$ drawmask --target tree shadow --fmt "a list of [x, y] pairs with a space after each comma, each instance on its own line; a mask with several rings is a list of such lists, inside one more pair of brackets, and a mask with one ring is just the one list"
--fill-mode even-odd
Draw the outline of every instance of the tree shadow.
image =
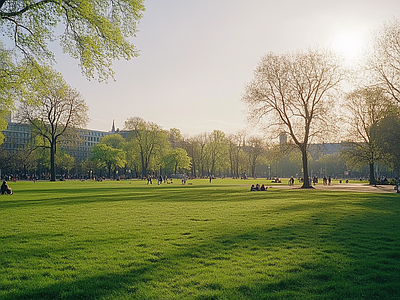
[[[333, 200], [322, 203], [308, 202], [290, 203], [286, 206], [270, 208], [253, 212], [249, 219], [265, 217], [265, 226], [254, 226], [246, 230], [226, 228], [206, 240], [191, 238], [190, 230], [182, 234], [182, 243], [177, 243], [175, 250], [159, 251], [157, 255], [148, 256], [144, 262], [139, 263], [134, 261], [125, 265], [118, 271], [109, 270], [100, 275], [65, 279], [45, 287], [38, 286], [30, 290], [16, 291], [13, 284], [1, 286], [3, 294], [0, 298], [5, 300], [18, 299], [102, 299], [107, 298], [156, 299], [158, 286], [164, 288], [165, 298], [172, 299], [400, 299], [400, 263], [400, 206], [393, 196], [364, 195], [362, 200], [354, 200], [354, 210], [341, 209], [342, 194], [332, 194]], [[259, 265], [254, 268], [258, 275], [254, 277], [243, 277], [241, 282], [229, 282], [229, 277], [222, 277], [223, 274], [233, 272], [232, 266], [246, 270], [246, 266], [240, 265], [242, 258], [244, 263], [251, 263], [251, 258], [258, 259]], [[303, 218], [276, 224], [268, 223], [268, 216], [270, 212], [283, 214], [288, 217], [301, 214]], [[170, 270], [169, 275], [175, 279], [177, 285], [183, 285], [183, 277], [194, 276], [185, 283], [187, 289], [191, 289], [191, 294], [179, 290], [179, 287], [170, 285], [171, 280], [164, 278], [166, 270]], [[210, 276], [204, 282], [197, 277], [206, 271], [220, 273], [221, 278]], [[183, 269], [185, 265], [196, 266], [196, 270]], [[196, 224], [207, 220], [191, 219]], [[181, 268], [185, 271], [181, 274], [176, 270]], [[113, 241], [103, 241], [111, 245]], [[23, 256], [30, 256], [27, 251]], [[301, 258], [302, 253], [308, 254]], [[153, 252], [158, 249], [148, 249]], [[235, 278], [234, 274], [227, 274]]]

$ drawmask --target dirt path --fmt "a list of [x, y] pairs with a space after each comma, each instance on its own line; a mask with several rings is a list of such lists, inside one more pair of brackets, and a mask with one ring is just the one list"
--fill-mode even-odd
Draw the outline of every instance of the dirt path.
[[[366, 184], [356, 184], [358, 183], [350, 184], [343, 183], [341, 184], [336, 184], [326, 185], [318, 184], [313, 187], [318, 190], [341, 191], [363, 192], [382, 193], [396, 193], [396, 189], [395, 191], [393, 185], [381, 185], [373, 186]], [[275, 185], [277, 186], [272, 186], [272, 188], [299, 188], [299, 186], [289, 187], [291, 186]]]

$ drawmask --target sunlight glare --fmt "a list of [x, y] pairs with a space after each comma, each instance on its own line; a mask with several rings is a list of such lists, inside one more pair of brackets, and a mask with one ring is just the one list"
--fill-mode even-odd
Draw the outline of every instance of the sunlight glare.
[[347, 31], [345, 32], [341, 32], [336, 35], [333, 40], [332, 45], [333, 50], [344, 56], [347, 61], [354, 61], [360, 58], [362, 54], [364, 47], [365, 42], [361, 33], [354, 31]]

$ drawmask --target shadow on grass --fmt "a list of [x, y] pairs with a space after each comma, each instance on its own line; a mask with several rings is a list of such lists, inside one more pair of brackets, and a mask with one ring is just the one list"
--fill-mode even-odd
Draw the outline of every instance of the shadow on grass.
[[[286, 206], [272, 209], [273, 213], [285, 214], [289, 218], [293, 215], [303, 214], [303, 219], [296, 219], [290, 223], [274, 225], [266, 222], [265, 226], [251, 228], [245, 231], [226, 229], [221, 233], [205, 241], [190, 239], [190, 232], [185, 233], [188, 242], [177, 246], [176, 250], [149, 257], [144, 263], [125, 264], [120, 271], [109, 272], [102, 275], [79, 278], [69, 278], [46, 287], [38, 287], [20, 292], [12, 291], [16, 288], [11, 284], [0, 287], [4, 294], [0, 298], [5, 300], [18, 299], [130, 299], [330, 299], [400, 299], [400, 208], [396, 198], [391, 196], [361, 195], [362, 199], [355, 200], [351, 210], [345, 210], [340, 206], [342, 201], [351, 201], [351, 196], [347, 199], [340, 193], [331, 193], [331, 200], [319, 203], [290, 203]], [[262, 217], [271, 210], [253, 212], [253, 218]], [[70, 197], [70, 204], [81, 203]], [[92, 201], [111, 201], [107, 198]], [[209, 277], [201, 276], [207, 272], [211, 273]], [[236, 268], [241, 275], [233, 274]], [[188, 265], [196, 270], [185, 269]], [[157, 196], [151, 201], [159, 201]]]
[[[83, 204], [101, 202], [135, 201], [172, 202], [208, 201], [237, 201], [231, 197], [233, 193], [236, 197], [238, 193], [242, 193], [243, 197], [238, 201], [248, 200], [248, 193], [242, 189], [232, 190], [226, 186], [213, 186], [211, 189], [207, 186], [199, 186], [193, 187], [189, 186], [167, 187], [169, 188], [159, 187], [138, 186], [134, 187], [94, 187], [74, 190], [72, 189], [49, 189], [37, 190], [27, 189], [18, 192], [18, 199], [14, 200], [16, 196], [10, 196], [4, 201], [0, 201], [0, 209], [13, 208], [19, 208], [29, 206], [71, 205]], [[30, 198], [30, 200], [22, 200], [25, 198]], [[192, 192], [194, 188], [197, 192]]]

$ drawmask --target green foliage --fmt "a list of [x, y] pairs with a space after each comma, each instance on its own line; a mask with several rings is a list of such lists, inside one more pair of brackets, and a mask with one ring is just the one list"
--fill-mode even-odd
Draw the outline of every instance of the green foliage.
[[142, 172], [142, 176], [146, 178], [148, 171], [154, 171], [160, 168], [162, 164], [162, 157], [169, 151], [170, 145], [167, 132], [163, 130], [160, 126], [152, 122], [147, 122], [141, 118], [137, 117], [133, 117], [128, 119], [125, 123], [125, 129], [131, 131], [128, 140], [128, 146], [138, 150], [138, 159], [140, 162], [140, 168]]
[[56, 39], [55, 31], [61, 29], [65, 30], [61, 33], [60, 42], [64, 52], [79, 60], [82, 71], [89, 79], [97, 77], [101, 80], [114, 75], [111, 68], [112, 60], [121, 58], [129, 59], [138, 55], [137, 50], [128, 39], [136, 34], [136, 25], [142, 16], [144, 9], [143, 0], [122, 0], [106, 1], [84, 0], [71, 0], [65, 1], [59, 0], [49, 1], [45, 0], [41, 1], [27, 0], [23, 1], [3, 0], [0, 4], [0, 27], [3, 33], [12, 40], [18, 50], [31, 59], [42, 62], [54, 59], [54, 55], [48, 48], [49, 43]]
[[69, 171], [73, 169], [75, 165], [75, 158], [71, 156], [64, 151], [57, 151], [55, 158], [55, 163], [56, 167], [65, 171]]
[[67, 181], [51, 184], [47, 182], [24, 182], [10, 183], [15, 194], [11, 196], [0, 196], [1, 225], [0, 238], [0, 298], [5, 300], [22, 299], [257, 299], [400, 299], [400, 225], [400, 202], [397, 194], [385, 194], [270, 189], [266, 192], [248, 192], [249, 185], [241, 186], [237, 180], [218, 179], [210, 185], [207, 180], [193, 180], [191, 186], [175, 184], [147, 185], [144, 181], [94, 182]]
[[92, 153], [90, 160], [96, 162], [99, 166], [103, 167], [107, 167], [109, 174], [108, 176], [111, 177], [111, 169], [114, 168], [121, 167], [125, 166], [126, 162], [126, 156], [125, 152], [121, 149], [114, 148], [103, 143], [99, 143], [94, 146], [91, 151]]
[[387, 153], [379, 146], [377, 131], [373, 129], [386, 117], [391, 115], [397, 110], [383, 90], [379, 88], [364, 88], [353, 91], [347, 95], [347, 107], [350, 113], [349, 122], [351, 128], [349, 140], [343, 144], [342, 154], [348, 164], [354, 166], [359, 166], [364, 164], [368, 164], [370, 168], [370, 184], [375, 184], [374, 164], [378, 161], [386, 160]]
[[110, 135], [107, 135], [102, 138], [100, 142], [100, 143], [105, 144], [110, 147], [120, 149], [124, 148], [125, 144], [125, 139], [119, 134], [114, 134]]
[[225, 133], [219, 130], [215, 130], [207, 136], [209, 141], [206, 145], [205, 150], [207, 155], [209, 175], [216, 175], [216, 171], [219, 169], [227, 169], [229, 163], [227, 159], [228, 149], [226, 141]]
[[191, 166], [191, 160], [187, 153], [185, 149], [179, 148], [175, 148], [170, 151], [167, 155], [162, 158], [164, 167], [172, 173], [177, 174], [178, 171], [183, 170], [189, 170]]
[[[88, 120], [87, 107], [79, 92], [69, 87], [60, 74], [47, 66], [38, 66], [32, 69], [28, 79], [24, 84], [20, 96], [20, 101], [19, 116], [22, 122], [30, 123], [33, 136], [38, 136], [41, 140], [41, 144], [37, 144], [38, 147], [50, 148], [50, 163], [51, 181], [55, 181], [55, 156], [58, 144], [62, 142], [67, 144], [78, 140], [78, 129], [85, 127]], [[23, 66], [29, 68], [31, 64], [27, 63]]]
[[381, 120], [374, 129], [378, 145], [380, 148], [386, 155], [384, 160], [396, 171], [399, 176], [400, 174], [400, 117], [400, 112], [386, 117]]
[[171, 128], [168, 132], [168, 139], [170, 143], [172, 148], [174, 149], [175, 148], [180, 147], [180, 144], [182, 141], [183, 140], [182, 135], [179, 129], [175, 128]]
[[12, 60], [12, 53], [6, 49], [0, 41], [0, 144], [2, 144], [4, 137], [1, 131], [5, 130], [7, 127], [6, 117], [14, 109], [15, 91], [19, 88], [20, 82], [19, 73], [15, 65]]

